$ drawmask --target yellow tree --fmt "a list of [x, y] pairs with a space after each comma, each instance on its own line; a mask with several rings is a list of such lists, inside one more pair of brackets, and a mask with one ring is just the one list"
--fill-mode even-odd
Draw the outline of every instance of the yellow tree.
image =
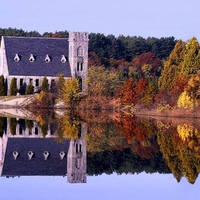
[[186, 91], [185, 91], [179, 96], [177, 104], [179, 108], [190, 109], [192, 109], [198, 105], [198, 102], [194, 99], [193, 99], [188, 95]]
[[62, 88], [62, 92], [61, 96], [62, 100], [64, 100], [65, 103], [68, 107], [69, 105], [69, 108], [73, 109], [78, 106], [79, 102], [80, 104], [81, 96], [80, 89], [78, 80], [77, 79], [72, 77], [73, 78], [68, 78], [70, 79], [65, 80], [64, 84]]

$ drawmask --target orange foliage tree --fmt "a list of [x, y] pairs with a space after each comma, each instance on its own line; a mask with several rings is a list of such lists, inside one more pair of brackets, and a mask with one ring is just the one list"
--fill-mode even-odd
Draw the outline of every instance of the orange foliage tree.
[[155, 57], [157, 56], [151, 52], [145, 52], [147, 53], [143, 53], [132, 61], [133, 65], [138, 71], [142, 72], [142, 67], [147, 64], [151, 66], [152, 66], [151, 73], [152, 74], [158, 74], [158, 72], [159, 72], [162, 65], [162, 64], [159, 58]]

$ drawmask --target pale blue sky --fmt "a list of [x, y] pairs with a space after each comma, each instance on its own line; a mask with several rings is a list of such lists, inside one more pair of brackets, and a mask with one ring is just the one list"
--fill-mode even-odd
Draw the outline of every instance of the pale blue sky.
[[45, 0], [18, 0], [16, 1], [0, 0], [0, 28], [6, 28], [10, 27], [15, 28], [21, 28], [27, 31], [36, 30], [41, 33], [48, 32], [62, 31], [66, 30], [71, 31], [84, 31], [97, 33], [120, 35], [141, 36], [145, 38], [149, 37], [166, 37], [173, 36], [177, 39], [187, 40], [194, 36], [200, 41], [200, 0], [127, 0], [102, 0], [98, 1], [86, 0], [72, 0], [74, 1], [60, 0], [53, 1]]
[[87, 200], [135, 200], [147, 200], [151, 199], [158, 200], [195, 200], [199, 199], [200, 180], [197, 179], [194, 185], [189, 184], [185, 178], [182, 179], [180, 183], [177, 183], [172, 174], [165, 175], [161, 174], [148, 174], [142, 173], [137, 175], [105, 175], [88, 177], [88, 181], [87, 184], [71, 184], [67, 183], [67, 177], [30, 177], [10, 178], [0, 177], [0, 189], [1, 187], [0, 199], [5, 200], [34, 200], [38, 199], [47, 200], [76, 200], [80, 199]]

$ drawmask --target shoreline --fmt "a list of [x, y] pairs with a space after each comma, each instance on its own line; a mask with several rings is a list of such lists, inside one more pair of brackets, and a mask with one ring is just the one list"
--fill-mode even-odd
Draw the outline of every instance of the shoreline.
[[[129, 109], [122, 108], [122, 109], [118, 106], [113, 106], [111, 110], [118, 112], [124, 112], [122, 113], [138, 116], [145, 117], [158, 118], [190, 118], [200, 118], [200, 111], [197, 109], [178, 109], [170, 110], [158, 111], [155, 109], [148, 109], [137, 107]], [[30, 112], [25, 108], [34, 101], [36, 96], [34, 95], [23, 95], [21, 96], [8, 96], [0, 97], [0, 113], [4, 112], [5, 113], [10, 113], [11, 109], [14, 112], [13, 115], [16, 111], [16, 114], [20, 112], [23, 113], [27, 113], [27, 116], [31, 117], [30, 116]], [[58, 106], [59, 104], [52, 109], [56, 110], [65, 109], [67, 108], [61, 104]], [[102, 111], [109, 110], [111, 109], [106, 109], [104, 108], [97, 111]], [[37, 109], [39, 108], [34, 108]]]

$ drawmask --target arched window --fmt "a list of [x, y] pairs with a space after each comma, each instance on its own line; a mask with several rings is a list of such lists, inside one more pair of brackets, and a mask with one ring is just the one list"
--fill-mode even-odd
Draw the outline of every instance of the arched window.
[[78, 57], [79, 56], [83, 56], [83, 49], [80, 45], [80, 47], [78, 47], [77, 52]]
[[15, 63], [16, 62], [20, 61], [20, 55], [16, 53], [14, 59]]
[[51, 57], [47, 54], [45, 58], [45, 62], [48, 63], [51, 61]]
[[35, 56], [32, 54], [30, 54], [29, 60], [30, 62], [34, 62], [35, 60]]
[[67, 59], [65, 55], [62, 55], [61, 57], [61, 61], [62, 63], [66, 63], [67, 61]]

